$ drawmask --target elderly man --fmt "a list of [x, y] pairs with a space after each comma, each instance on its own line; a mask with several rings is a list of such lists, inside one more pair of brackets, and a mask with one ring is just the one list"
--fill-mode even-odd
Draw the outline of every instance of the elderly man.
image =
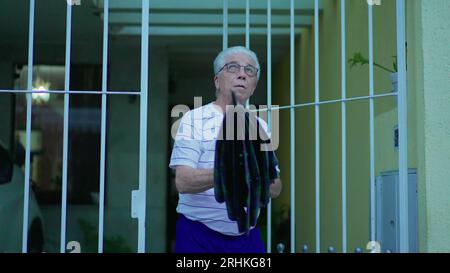
[[[253, 94], [256, 88], [260, 73], [260, 66], [255, 53], [244, 47], [239, 46], [226, 49], [218, 54], [214, 62], [214, 81], [216, 89], [216, 100], [210, 103], [187, 112], [181, 120], [172, 153], [170, 167], [176, 170], [176, 187], [179, 192], [179, 199], [177, 210], [179, 217], [177, 222], [175, 251], [181, 253], [264, 253], [265, 249], [258, 227], [252, 227], [248, 233], [240, 233], [237, 226], [236, 222], [229, 219], [225, 203], [218, 203], [215, 198], [214, 189], [214, 171], [215, 143], [223, 121], [226, 105], [233, 105], [232, 92], [237, 103], [244, 104]], [[277, 177], [270, 186], [270, 193], [271, 199], [277, 197], [281, 190], [281, 180]], [[263, 127], [267, 128], [266, 124], [261, 120]]]

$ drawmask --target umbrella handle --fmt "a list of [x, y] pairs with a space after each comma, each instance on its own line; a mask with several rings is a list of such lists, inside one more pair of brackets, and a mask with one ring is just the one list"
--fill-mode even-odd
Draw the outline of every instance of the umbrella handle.
[[231, 92], [233, 105], [236, 106], [237, 104], [236, 105], [236, 100], [234, 92], [233, 91]]

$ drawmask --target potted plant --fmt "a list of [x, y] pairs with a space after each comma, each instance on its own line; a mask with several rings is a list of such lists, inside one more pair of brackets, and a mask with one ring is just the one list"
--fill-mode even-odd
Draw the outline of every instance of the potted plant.
[[[386, 67], [375, 62], [372, 64], [377, 67], [390, 73], [390, 77], [392, 85], [393, 91], [393, 92], [397, 92], [398, 82], [397, 61], [397, 56], [392, 56], [393, 60], [393, 69]], [[352, 58], [351, 57], [348, 61], [350, 65], [350, 69], [357, 65], [362, 65], [369, 64], [369, 60], [363, 56], [360, 52], [355, 52]]]

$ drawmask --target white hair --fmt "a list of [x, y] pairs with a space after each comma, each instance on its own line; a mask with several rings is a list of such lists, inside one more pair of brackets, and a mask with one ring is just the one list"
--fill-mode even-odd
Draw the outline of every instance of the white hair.
[[241, 46], [234, 46], [236, 47], [231, 47], [224, 50], [220, 52], [217, 56], [214, 61], [214, 75], [218, 74], [220, 69], [225, 65], [225, 60], [228, 56], [241, 53], [245, 54], [252, 59], [255, 63], [258, 70], [257, 74], [257, 78], [259, 81], [260, 73], [260, 65], [257, 57], [255, 53], [245, 47]]

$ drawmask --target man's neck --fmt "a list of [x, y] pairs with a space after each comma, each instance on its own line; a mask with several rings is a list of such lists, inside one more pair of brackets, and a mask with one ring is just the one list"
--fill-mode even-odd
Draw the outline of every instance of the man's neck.
[[[214, 102], [215, 105], [219, 106], [223, 113], [225, 113], [227, 104], [228, 105], [233, 105], [233, 103], [231, 97], [230, 98], [226, 98], [222, 96], [219, 96]], [[245, 105], [245, 102], [243, 103], [239, 101], [236, 101], [237, 104]]]
[[226, 109], [227, 102], [222, 100], [219, 98], [218, 98], [212, 103], [219, 108], [220, 108], [221, 112], [224, 113], [225, 113], [225, 109]]

